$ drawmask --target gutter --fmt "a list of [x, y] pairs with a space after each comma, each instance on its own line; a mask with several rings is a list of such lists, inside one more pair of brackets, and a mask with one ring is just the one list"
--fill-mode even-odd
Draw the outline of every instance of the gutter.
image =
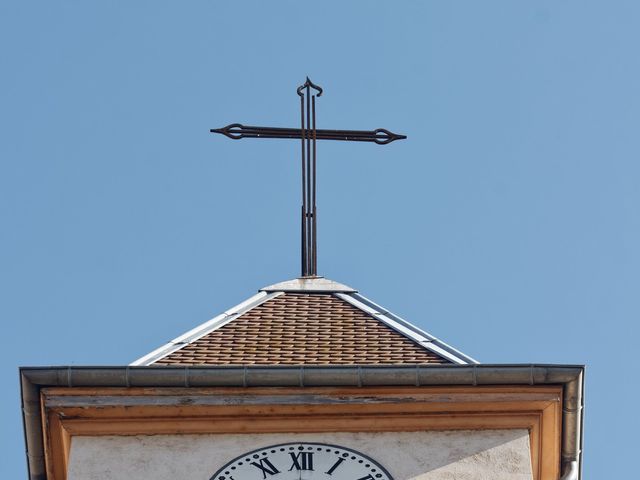
[[480, 365], [364, 365], [342, 366], [335, 365], [317, 366], [211, 366], [182, 367], [178, 366], [116, 367], [20, 367], [23, 420], [27, 450], [29, 480], [47, 480], [44, 458], [40, 401], [40, 389], [47, 387], [175, 387], [188, 388], [211, 387], [290, 387], [349, 386], [356, 387], [379, 386], [454, 386], [505, 385], [563, 385], [562, 466], [563, 475], [560, 480], [579, 480], [581, 476], [582, 422], [584, 366], [562, 365]]

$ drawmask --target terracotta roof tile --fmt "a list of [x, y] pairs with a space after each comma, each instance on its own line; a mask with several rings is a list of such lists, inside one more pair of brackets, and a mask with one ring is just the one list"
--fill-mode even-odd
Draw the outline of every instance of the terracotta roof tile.
[[247, 364], [266, 365], [289, 364], [408, 364], [451, 363], [391, 329], [365, 312], [330, 294], [284, 293], [253, 308], [227, 324], [155, 362], [156, 365], [236, 365]]

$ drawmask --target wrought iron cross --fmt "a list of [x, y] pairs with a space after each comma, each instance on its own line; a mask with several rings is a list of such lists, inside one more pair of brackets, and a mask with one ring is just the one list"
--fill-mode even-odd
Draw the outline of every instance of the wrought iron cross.
[[316, 128], [316, 98], [322, 95], [323, 89], [314, 83], [307, 77], [305, 83], [296, 89], [300, 99], [300, 109], [301, 129], [287, 128], [248, 126], [237, 123], [231, 124], [219, 129], [211, 129], [210, 132], [222, 134], [234, 140], [245, 138], [270, 138], [301, 139], [302, 200], [301, 215], [301, 277], [317, 277], [317, 237], [316, 233], [317, 219], [316, 196], [316, 140], [330, 140], [371, 142], [381, 145], [386, 145], [396, 140], [407, 139], [405, 135], [399, 135], [382, 128], [370, 131], [348, 130], [329, 130]]

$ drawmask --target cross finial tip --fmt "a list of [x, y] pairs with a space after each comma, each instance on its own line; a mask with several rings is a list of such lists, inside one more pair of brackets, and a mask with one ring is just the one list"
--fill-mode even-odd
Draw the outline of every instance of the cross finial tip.
[[323, 94], [323, 90], [320, 86], [313, 83], [309, 77], [310, 76], [306, 76], [306, 80], [304, 84], [299, 87], [298, 87], [297, 91], [298, 95], [303, 96], [302, 90], [306, 87], [309, 87], [314, 89], [318, 92], [317, 95], [319, 97]]

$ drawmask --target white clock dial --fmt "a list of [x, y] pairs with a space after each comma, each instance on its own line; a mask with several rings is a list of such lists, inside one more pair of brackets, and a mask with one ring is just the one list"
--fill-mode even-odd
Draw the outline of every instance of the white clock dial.
[[393, 480], [385, 468], [368, 456], [348, 448], [320, 443], [297, 442], [270, 446], [249, 452], [232, 460], [211, 476], [209, 480]]

